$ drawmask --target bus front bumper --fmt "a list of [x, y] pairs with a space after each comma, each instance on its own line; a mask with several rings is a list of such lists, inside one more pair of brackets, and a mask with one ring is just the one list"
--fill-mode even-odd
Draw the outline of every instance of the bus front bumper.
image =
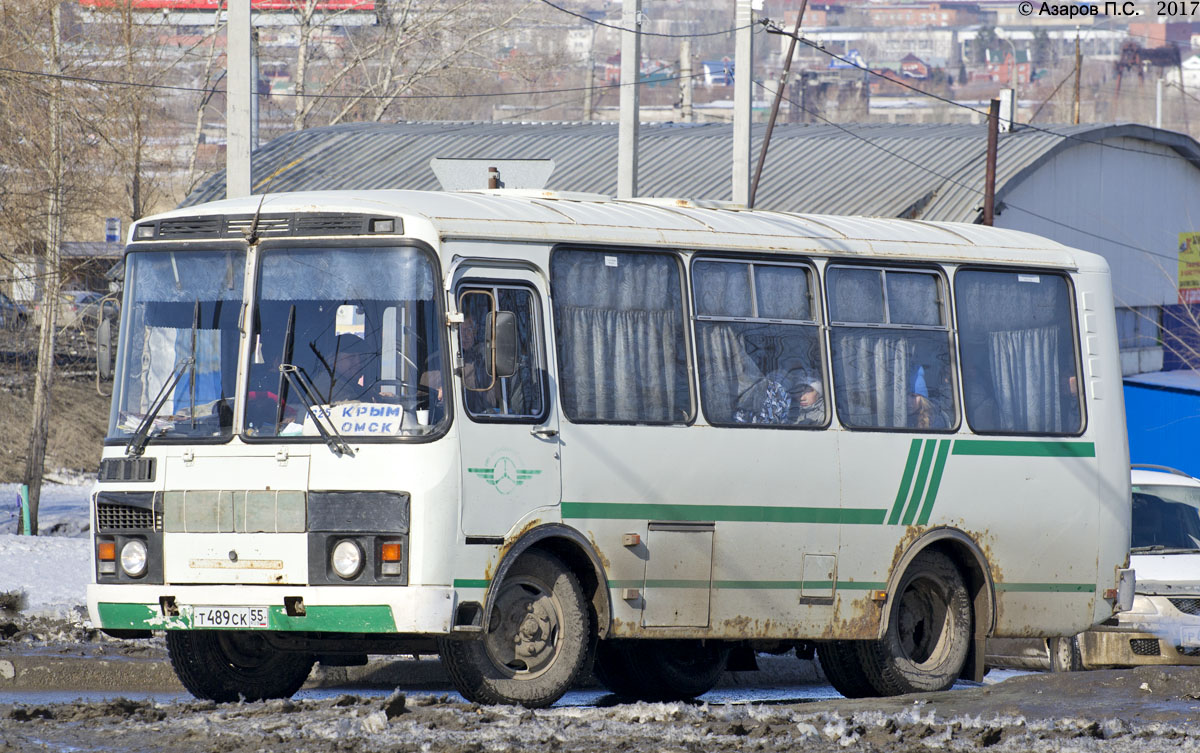
[[334, 586], [240, 586], [234, 589], [224, 586], [103, 585], [90, 584], [87, 589], [87, 604], [92, 623], [100, 629], [127, 631], [200, 629], [195, 615], [199, 607], [218, 608], [234, 614], [246, 614], [245, 608], [262, 608], [265, 624], [252, 625], [255, 630], [442, 635], [449, 633], [455, 606], [455, 590], [447, 586], [356, 587]]

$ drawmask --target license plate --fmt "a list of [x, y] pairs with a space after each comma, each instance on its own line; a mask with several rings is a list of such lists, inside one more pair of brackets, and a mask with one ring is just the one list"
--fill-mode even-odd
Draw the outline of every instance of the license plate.
[[1181, 628], [1180, 641], [1180, 645], [1192, 647], [1200, 646], [1200, 627], [1186, 627]]
[[220, 628], [241, 629], [268, 628], [268, 609], [264, 607], [199, 606], [195, 606], [193, 610], [193, 628]]

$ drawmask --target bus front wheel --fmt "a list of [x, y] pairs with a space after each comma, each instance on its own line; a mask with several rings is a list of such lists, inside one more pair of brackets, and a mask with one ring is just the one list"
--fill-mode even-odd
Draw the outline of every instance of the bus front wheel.
[[882, 640], [863, 643], [860, 650], [863, 667], [872, 685], [882, 696], [948, 689], [960, 675], [970, 647], [972, 623], [971, 601], [963, 578], [953, 561], [941, 552], [926, 550], [915, 557], [901, 580], [891, 607], [887, 629]]
[[184, 687], [197, 698], [219, 702], [248, 701], [290, 697], [300, 688], [308, 676], [314, 663], [314, 657], [304, 654], [283, 652], [270, 646], [262, 634], [245, 631], [212, 630], [208, 631], [169, 631], [166, 636], [168, 654], [173, 668]]
[[510, 704], [536, 708], [548, 706], [562, 696], [587, 666], [594, 640], [591, 614], [576, 576], [555, 555], [534, 549], [522, 555], [505, 576], [495, 597], [486, 634], [479, 640], [440, 640], [439, 647], [442, 660], [457, 690], [470, 701], [485, 704]]

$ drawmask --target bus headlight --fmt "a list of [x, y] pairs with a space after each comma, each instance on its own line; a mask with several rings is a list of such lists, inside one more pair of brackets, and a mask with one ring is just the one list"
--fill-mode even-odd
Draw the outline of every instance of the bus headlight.
[[363, 565], [363, 551], [357, 543], [349, 539], [343, 539], [334, 546], [331, 556], [331, 566], [334, 572], [340, 577], [347, 580], [353, 579], [361, 572]]
[[135, 578], [140, 577], [146, 573], [148, 562], [147, 547], [143, 541], [136, 539], [130, 539], [121, 547], [120, 562], [122, 570], [128, 575]]

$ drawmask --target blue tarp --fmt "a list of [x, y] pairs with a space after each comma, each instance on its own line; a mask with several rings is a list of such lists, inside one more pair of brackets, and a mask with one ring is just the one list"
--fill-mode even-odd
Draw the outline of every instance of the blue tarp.
[[1124, 395], [1131, 462], [1169, 466], [1200, 477], [1200, 378], [1193, 371], [1180, 372], [1162, 372], [1129, 378], [1124, 381]]

